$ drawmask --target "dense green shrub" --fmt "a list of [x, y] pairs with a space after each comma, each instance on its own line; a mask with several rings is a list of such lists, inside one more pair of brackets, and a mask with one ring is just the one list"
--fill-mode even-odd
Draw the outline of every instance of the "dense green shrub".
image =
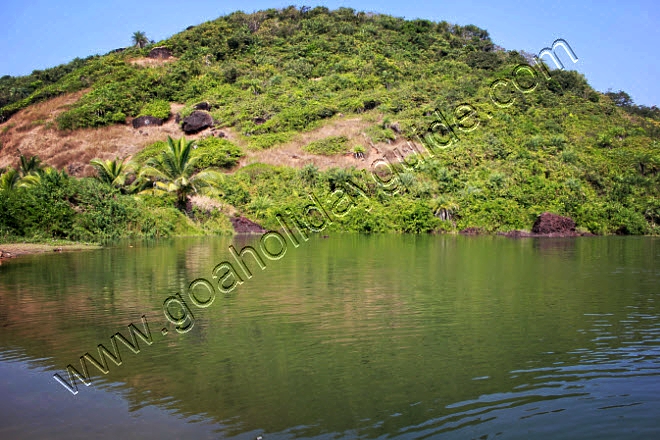
[[333, 116], [338, 111], [335, 107], [316, 102], [302, 106], [294, 106], [283, 109], [278, 115], [275, 121], [279, 130], [287, 131], [288, 130], [301, 131], [310, 128], [314, 122]]
[[213, 167], [224, 168], [230, 168], [236, 165], [239, 159], [244, 155], [241, 149], [227, 140], [213, 137], [207, 137], [196, 142], [197, 149], [193, 150], [192, 157], [199, 157], [195, 169], [200, 170]]
[[303, 150], [313, 154], [326, 155], [331, 155], [345, 153], [349, 150], [347, 145], [348, 139], [344, 136], [331, 136], [314, 141], [303, 147]]
[[71, 204], [75, 207], [77, 214], [74, 219], [72, 228], [67, 237], [74, 240], [91, 242], [115, 239], [127, 235], [127, 231], [132, 229], [130, 225], [138, 222], [140, 215], [133, 198], [129, 196], [122, 196], [120, 192], [109, 185], [101, 183], [95, 179], [82, 179], [75, 182], [75, 193], [71, 199]]
[[431, 232], [439, 226], [440, 220], [434, 216], [432, 211], [426, 204], [420, 203], [415, 203], [413, 204], [403, 206], [399, 213], [400, 218], [399, 223], [403, 232], [412, 233], [422, 233]]
[[196, 223], [186, 218], [176, 207], [176, 198], [170, 194], [158, 195], [142, 194], [138, 196], [124, 195], [111, 186], [91, 178], [76, 179], [70, 178], [63, 172], [46, 169], [43, 173], [33, 175], [29, 185], [19, 187], [8, 191], [0, 190], [0, 240], [37, 240], [62, 239], [95, 242], [104, 242], [122, 237], [164, 237], [176, 234], [225, 233], [230, 231], [221, 213], [205, 216]]
[[144, 148], [134, 156], [134, 161], [140, 164], [144, 164], [148, 159], [156, 157], [162, 152], [164, 151], [168, 144], [164, 141], [157, 141]]
[[105, 78], [97, 83], [90, 92], [86, 94], [68, 110], [57, 117], [58, 127], [63, 130], [71, 130], [88, 127], [96, 127], [118, 123], [124, 123], [127, 116], [137, 116], [144, 103], [152, 100], [156, 95], [161, 82], [158, 72], [135, 69], [124, 64], [118, 64], [115, 68], [112, 76]]
[[387, 142], [392, 141], [396, 139], [396, 135], [392, 130], [388, 128], [384, 128], [379, 125], [374, 125], [367, 128], [365, 132], [372, 142], [376, 143], [381, 142]]
[[475, 68], [494, 71], [498, 69], [502, 63], [502, 61], [497, 53], [493, 52], [485, 52], [475, 51], [469, 53], [466, 58], [466, 62], [470, 67]]
[[312, 186], [316, 184], [319, 178], [319, 170], [317, 166], [312, 163], [306, 165], [298, 171], [298, 175], [300, 179], [304, 184]]
[[151, 116], [165, 120], [170, 117], [170, 106], [169, 102], [162, 100], [155, 100], [144, 105], [137, 116]]
[[71, 181], [65, 173], [55, 177], [51, 176], [41, 179], [40, 183], [26, 188], [19, 188], [9, 191], [4, 191], [0, 196], [2, 207], [0, 211], [0, 231], [19, 237], [36, 237], [45, 239], [56, 238], [67, 238], [71, 230], [75, 213], [68, 200], [74, 192]]
[[266, 149], [271, 147], [275, 145], [281, 144], [290, 141], [295, 136], [295, 132], [281, 132], [279, 133], [269, 133], [251, 136], [247, 139], [249, 147], [255, 149]]

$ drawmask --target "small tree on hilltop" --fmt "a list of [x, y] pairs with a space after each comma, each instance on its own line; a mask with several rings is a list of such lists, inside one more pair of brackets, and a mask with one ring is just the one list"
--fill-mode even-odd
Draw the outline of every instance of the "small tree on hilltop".
[[140, 31], [135, 31], [132, 37], [133, 43], [134, 43], [136, 47], [142, 48], [146, 46], [149, 42], [148, 38], [147, 38], [145, 33]]

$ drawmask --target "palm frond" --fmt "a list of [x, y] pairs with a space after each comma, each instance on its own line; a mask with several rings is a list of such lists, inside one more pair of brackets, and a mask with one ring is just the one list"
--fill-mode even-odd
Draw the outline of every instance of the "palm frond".
[[124, 186], [126, 180], [129, 167], [124, 163], [124, 159], [120, 161], [116, 158], [115, 160], [106, 160], [94, 159], [89, 162], [97, 170], [97, 178], [101, 181], [109, 184], [115, 187], [119, 188]]
[[13, 190], [19, 186], [19, 182], [21, 178], [19, 172], [9, 166], [0, 176], [0, 190], [9, 191]]
[[28, 159], [28, 158], [21, 154], [19, 158], [20, 160], [20, 173], [22, 177], [27, 176], [31, 174], [39, 173], [42, 169], [41, 161], [37, 155], [33, 156]]

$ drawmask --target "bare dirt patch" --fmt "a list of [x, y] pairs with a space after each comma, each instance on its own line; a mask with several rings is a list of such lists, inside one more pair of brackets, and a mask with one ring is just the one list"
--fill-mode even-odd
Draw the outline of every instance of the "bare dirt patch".
[[[61, 131], [56, 128], [55, 117], [78, 100], [86, 91], [81, 91], [76, 93], [62, 96], [32, 106], [17, 113], [8, 121], [0, 125], [0, 167], [10, 165], [17, 166], [19, 154], [23, 154], [27, 156], [38, 155], [44, 163], [59, 169], [65, 169], [75, 176], [88, 176], [93, 174], [93, 169], [89, 164], [90, 160], [97, 158], [103, 159], [126, 158], [135, 154], [148, 145], [159, 140], [165, 140], [169, 136], [180, 138], [183, 134], [173, 116], [161, 126], [144, 127], [135, 129], [129, 124], [71, 131]], [[182, 108], [182, 104], [172, 104], [171, 111], [173, 115]], [[207, 135], [203, 132], [187, 137], [193, 139]]]
[[[300, 168], [308, 164], [313, 164], [322, 170], [334, 167], [364, 169], [370, 168], [375, 160], [386, 158], [393, 162], [398, 162], [400, 157], [409, 156], [414, 150], [423, 151], [420, 146], [399, 137], [390, 143], [374, 143], [365, 135], [365, 130], [375, 123], [361, 118], [338, 118], [323, 126], [311, 131], [299, 134], [290, 142], [265, 150], [247, 151], [245, 156], [239, 163], [240, 168], [253, 163], [261, 163]], [[346, 136], [350, 148], [359, 145], [366, 149], [362, 158], [356, 158], [351, 152], [329, 156], [312, 154], [304, 151], [303, 147], [314, 141], [333, 136]]]
[[161, 66], [165, 64], [174, 62], [179, 59], [174, 57], [166, 58], [151, 58], [145, 57], [143, 58], [134, 58], [127, 61], [131, 64], [136, 65], [144, 67], [154, 67]]
[[[11, 165], [16, 167], [20, 153], [27, 156], [38, 155], [44, 163], [59, 169], [65, 169], [75, 177], [94, 175], [94, 170], [88, 163], [93, 159], [123, 159], [131, 157], [153, 142], [166, 140], [169, 135], [176, 139], [184, 134], [172, 116], [160, 126], [133, 128], [129, 119], [126, 124], [72, 131], [61, 131], [56, 128], [55, 117], [73, 104], [87, 91], [82, 91], [62, 96], [32, 106], [17, 113], [8, 121], [0, 125], [0, 167]], [[323, 170], [334, 167], [368, 169], [377, 159], [386, 157], [393, 163], [413, 152], [413, 146], [422, 152], [421, 148], [400, 137], [390, 143], [372, 143], [364, 131], [377, 121], [371, 118], [347, 117], [334, 118], [325, 125], [314, 130], [298, 134], [293, 140], [282, 145], [259, 151], [246, 149], [246, 154], [235, 169], [254, 163], [262, 163], [299, 168], [311, 163]], [[346, 136], [349, 148], [359, 145], [366, 149], [363, 157], [356, 158], [352, 153], [329, 156], [317, 155], [306, 152], [302, 148], [311, 142], [332, 136]], [[227, 139], [242, 147], [247, 143], [232, 128], [218, 128]], [[189, 139], [198, 139], [208, 136], [212, 133], [208, 129], [194, 135], [185, 136]], [[185, 105], [172, 103], [171, 114], [176, 115]]]

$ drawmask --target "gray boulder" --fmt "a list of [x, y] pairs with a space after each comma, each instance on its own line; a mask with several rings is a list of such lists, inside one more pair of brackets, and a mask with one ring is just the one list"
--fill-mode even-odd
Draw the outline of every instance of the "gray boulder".
[[151, 116], [141, 116], [133, 119], [132, 124], [133, 128], [138, 129], [136, 128], [151, 126], [160, 126], [163, 124], [163, 120], [159, 118]]
[[187, 117], [183, 119], [182, 130], [187, 134], [194, 134], [208, 128], [213, 126], [214, 122], [212, 116], [207, 112], [198, 110], [193, 112], [192, 114]]
[[200, 110], [209, 111], [211, 110], [211, 105], [207, 102], [201, 102], [199, 103], [198, 103], [193, 106], [196, 110]]

